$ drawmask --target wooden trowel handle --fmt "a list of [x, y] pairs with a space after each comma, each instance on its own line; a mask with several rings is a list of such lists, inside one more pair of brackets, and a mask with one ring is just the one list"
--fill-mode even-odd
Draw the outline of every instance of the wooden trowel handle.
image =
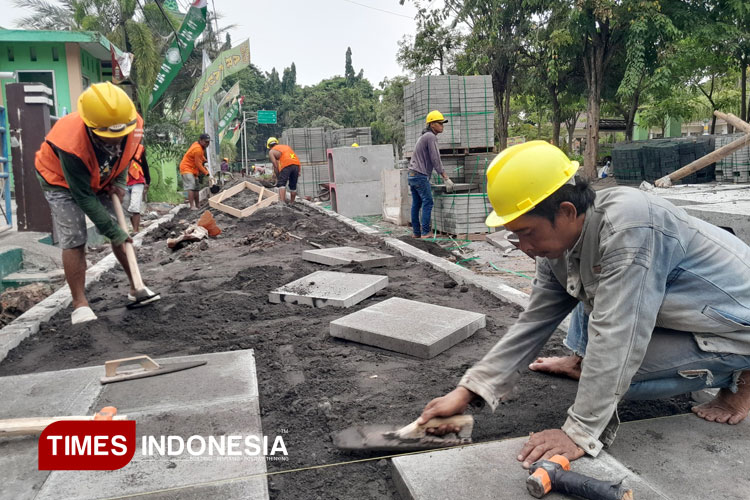
[[425, 423], [416, 427], [421, 429], [434, 428], [443, 425], [454, 425], [462, 428], [468, 425], [473, 425], [474, 421], [473, 417], [470, 415], [456, 415], [449, 417], [436, 417], [431, 419]]

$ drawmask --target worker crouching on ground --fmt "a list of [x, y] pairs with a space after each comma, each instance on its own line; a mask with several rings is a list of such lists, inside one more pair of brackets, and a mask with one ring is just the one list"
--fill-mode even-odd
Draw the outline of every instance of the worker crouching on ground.
[[199, 203], [199, 194], [200, 188], [199, 175], [210, 175], [207, 166], [206, 149], [210, 144], [210, 135], [204, 133], [199, 136], [199, 140], [193, 143], [189, 148], [183, 157], [179, 167], [184, 189], [188, 192], [188, 202], [191, 210], [197, 210]]
[[[587, 183], [573, 180], [578, 166], [556, 147], [537, 140], [508, 148], [494, 159], [487, 172], [488, 194], [494, 210], [487, 219], [487, 226], [503, 226], [517, 235], [520, 249], [536, 260], [536, 274], [527, 309], [485, 357], [466, 372], [455, 390], [428, 403], [419, 420], [462, 413], [473, 400], [487, 402], [493, 409], [508, 395], [524, 367], [579, 379], [577, 395], [562, 428], [534, 433], [517, 456], [524, 466], [559, 453], [573, 461], [587, 453], [594, 456], [613, 441], [618, 424], [617, 405], [622, 398], [637, 400], [659, 399], [708, 388], [721, 388], [715, 399], [692, 409], [695, 414], [709, 421], [737, 424], [748, 416], [750, 404], [750, 248], [731, 233], [693, 217], [660, 197], [627, 187], [616, 187], [594, 192]], [[573, 310], [574, 314], [565, 343], [576, 355], [566, 358], [535, 358], [558, 325]], [[442, 433], [454, 429], [444, 426], [435, 432]]]
[[296, 198], [296, 191], [299, 173], [301, 167], [299, 159], [291, 147], [285, 145], [279, 144], [278, 139], [274, 137], [270, 137], [267, 141], [267, 149], [269, 149], [269, 158], [273, 165], [274, 174], [277, 180], [276, 186], [279, 190], [279, 197], [281, 201], [286, 202], [286, 185], [289, 184], [290, 199], [289, 203], [294, 203]]
[[[433, 206], [433, 201], [430, 182], [431, 175], [434, 170], [443, 178], [448, 192], [452, 192], [453, 184], [445, 172], [442, 165], [437, 140], [437, 135], [443, 132], [444, 124], [448, 122], [439, 111], [433, 110], [426, 117], [426, 127], [417, 141], [409, 167], [408, 182], [412, 196], [411, 222], [414, 238], [433, 238], [434, 235], [431, 230], [431, 214]], [[420, 209], [421, 211], [421, 224], [420, 221]]]
[[134, 233], [138, 233], [140, 229], [140, 221], [143, 203], [151, 181], [149, 169], [145, 151], [145, 147], [141, 143], [138, 147], [135, 155], [128, 170], [127, 183], [127, 193], [124, 200], [124, 207], [130, 215], [131, 222]]
[[40, 183], [51, 210], [54, 227], [61, 248], [65, 278], [71, 290], [73, 310], [71, 319], [74, 324], [95, 320], [96, 316], [90, 307], [85, 294], [85, 277], [86, 269], [85, 246], [87, 239], [86, 216], [93, 222], [101, 234], [111, 241], [113, 252], [125, 271], [130, 282], [130, 297], [134, 297], [135, 290], [123, 243], [132, 241], [115, 221], [110, 193], [115, 192], [121, 201], [125, 195], [127, 173], [143, 135], [143, 119], [137, 114], [134, 104], [123, 90], [107, 82], [92, 85], [79, 96], [77, 110], [58, 120], [47, 135], [36, 156], [35, 163]]

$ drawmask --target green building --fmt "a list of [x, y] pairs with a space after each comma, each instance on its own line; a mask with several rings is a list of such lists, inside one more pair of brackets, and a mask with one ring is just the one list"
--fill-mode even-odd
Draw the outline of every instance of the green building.
[[[112, 72], [110, 47], [112, 44], [98, 32], [81, 31], [8, 30], [0, 29], [0, 72], [12, 72], [15, 76], [11, 78], [0, 79], [0, 90], [3, 105], [5, 105], [4, 85], [8, 83], [25, 82], [41, 82], [51, 88], [53, 105], [49, 113], [59, 117], [76, 110], [78, 96], [91, 84], [111, 80]], [[115, 51], [119, 56], [120, 50], [115, 47]]]

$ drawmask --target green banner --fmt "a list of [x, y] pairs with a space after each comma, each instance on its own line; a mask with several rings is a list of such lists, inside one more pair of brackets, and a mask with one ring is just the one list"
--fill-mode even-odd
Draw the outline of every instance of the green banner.
[[188, 121], [193, 114], [200, 108], [204, 98], [207, 96], [212, 96], [221, 87], [224, 77], [235, 73], [249, 66], [250, 62], [250, 57], [249, 40], [246, 40], [239, 45], [223, 52], [213, 61], [209, 67], [205, 69], [203, 74], [193, 89], [182, 111], [181, 120], [183, 123]]
[[161, 66], [154, 85], [149, 103], [149, 108], [153, 107], [174, 79], [194, 48], [195, 41], [205, 28], [207, 11], [207, 0], [196, 0], [189, 9], [179, 29], [175, 38], [166, 52], [165, 59]]
[[239, 112], [239, 100], [236, 100], [222, 116], [218, 124], [220, 134], [226, 129], [228, 125], [232, 123], [234, 119], [238, 116]]

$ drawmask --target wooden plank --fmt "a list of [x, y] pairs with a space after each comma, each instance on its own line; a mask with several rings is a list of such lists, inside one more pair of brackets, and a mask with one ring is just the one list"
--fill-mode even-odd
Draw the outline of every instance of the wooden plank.
[[[57, 416], [55, 417], [21, 418], [13, 419], [0, 420], [0, 437], [4, 437], [15, 436], [40, 434], [49, 425], [58, 421], [76, 421], [80, 420], [89, 421], [94, 420], [95, 416]], [[127, 415], [117, 415], [112, 418], [114, 420], [127, 420]]]

